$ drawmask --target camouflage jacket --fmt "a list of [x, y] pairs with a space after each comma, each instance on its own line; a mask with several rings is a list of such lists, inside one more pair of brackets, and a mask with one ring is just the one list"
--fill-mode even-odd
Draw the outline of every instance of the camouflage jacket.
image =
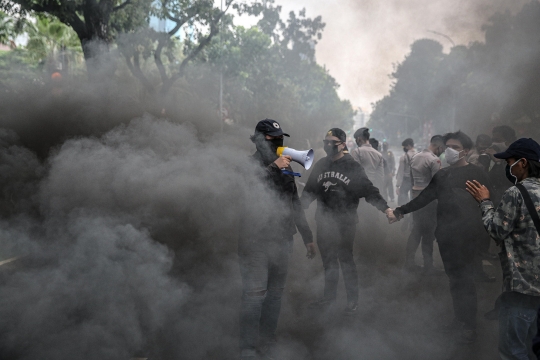
[[[497, 210], [489, 200], [481, 204], [483, 222], [486, 229], [491, 236], [501, 247], [500, 258], [503, 270], [503, 291], [513, 291], [535, 296], [540, 296], [540, 237], [536, 229], [522, 197], [517, 187], [513, 186], [505, 192]], [[521, 182], [529, 193], [537, 210], [540, 211], [540, 178], [527, 178]]]

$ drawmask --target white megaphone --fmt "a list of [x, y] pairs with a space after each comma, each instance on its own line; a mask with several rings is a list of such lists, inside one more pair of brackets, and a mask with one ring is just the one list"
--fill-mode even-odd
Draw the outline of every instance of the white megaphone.
[[306, 150], [302, 151], [297, 150], [287, 147], [278, 147], [276, 152], [278, 156], [284, 156], [286, 155], [291, 156], [292, 160], [300, 164], [307, 170], [311, 167], [314, 159], [314, 153], [313, 149]]

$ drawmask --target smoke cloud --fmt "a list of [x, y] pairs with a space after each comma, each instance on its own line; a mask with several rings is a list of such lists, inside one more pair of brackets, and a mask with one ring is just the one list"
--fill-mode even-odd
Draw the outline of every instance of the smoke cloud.
[[450, 5], [445, 1], [410, 0], [406, 1], [393, 0], [381, 1], [364, 0], [317, 1], [308, 3], [298, 0], [293, 0], [284, 5], [284, 10], [306, 8], [309, 16], [322, 15], [326, 26], [323, 38], [317, 46], [317, 61], [325, 65], [341, 85], [340, 95], [351, 100], [353, 104], [360, 106], [366, 111], [371, 111], [370, 104], [378, 100], [388, 93], [391, 82], [388, 76], [393, 70], [392, 65], [402, 60], [410, 50], [409, 45], [420, 38], [430, 38], [441, 42], [448, 51], [452, 44], [444, 37], [428, 32], [434, 31], [447, 35], [458, 45], [466, 45], [473, 41], [483, 41], [482, 25], [496, 12], [512, 11], [517, 13], [528, 0], [511, 1], [494, 0], [455, 1]]

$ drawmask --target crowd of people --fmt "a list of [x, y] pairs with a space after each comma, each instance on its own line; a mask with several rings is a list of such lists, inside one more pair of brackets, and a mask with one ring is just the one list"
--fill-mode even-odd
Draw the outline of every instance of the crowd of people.
[[[377, 233], [377, 210], [385, 214], [390, 224], [403, 221], [403, 229], [410, 228], [404, 259], [404, 271], [430, 276], [442, 274], [433, 264], [434, 240], [437, 244], [450, 288], [455, 318], [439, 330], [454, 333], [459, 342], [469, 344], [476, 340], [477, 298], [476, 283], [496, 281], [484, 272], [481, 260], [494, 257], [489, 251], [492, 240], [500, 247], [499, 257], [503, 272], [503, 292], [495, 302], [496, 308], [486, 315], [499, 317], [499, 353], [502, 359], [536, 359], [533, 343], [537, 332], [537, 315], [540, 303], [540, 145], [531, 139], [516, 139], [515, 131], [510, 126], [496, 126], [491, 135], [479, 134], [474, 142], [462, 131], [433, 136], [425, 149], [416, 149], [414, 140], [409, 138], [402, 142], [403, 153], [399, 159], [396, 173], [396, 160], [387, 142], [381, 143], [371, 137], [369, 128], [361, 128], [354, 133], [355, 149], [348, 149], [346, 132], [335, 127], [326, 132], [323, 143], [326, 156], [315, 163], [303, 190], [300, 195], [290, 166], [291, 156], [277, 156], [277, 150], [288, 136], [277, 121], [266, 119], [257, 124], [252, 140], [258, 150], [251, 158], [264, 169], [261, 181], [268, 183], [277, 194], [284, 207], [281, 225], [254, 238], [247, 233], [239, 241], [239, 256], [243, 287], [240, 321], [240, 341], [241, 359], [273, 358], [282, 295], [285, 285], [292, 238], [298, 229], [305, 243], [308, 258], [313, 258], [318, 250], [322, 259], [324, 271], [324, 293], [321, 298], [309, 304], [310, 308], [324, 311], [336, 303], [339, 275], [341, 270], [348, 300], [343, 314], [350, 316], [358, 311], [358, 274], [353, 252], [358, 217], [358, 208], [362, 201], [376, 208], [362, 211], [362, 217], [375, 216], [369, 223]], [[315, 216], [316, 236], [314, 240], [304, 212], [314, 200], [318, 204]], [[423, 267], [416, 265], [415, 257], [418, 247], [422, 247]], [[398, 206], [394, 209], [388, 205], [396, 200]]]

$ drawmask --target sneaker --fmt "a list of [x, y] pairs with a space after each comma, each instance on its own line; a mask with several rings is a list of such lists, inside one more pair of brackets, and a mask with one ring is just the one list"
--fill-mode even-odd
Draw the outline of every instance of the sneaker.
[[475, 278], [475, 282], [487, 282], [489, 283], [496, 282], [496, 278], [487, 274], [488, 273], [483, 272], [482, 273], [476, 274], [474, 278]]
[[476, 330], [469, 329], [465, 329], [460, 332], [458, 339], [457, 339], [459, 343], [466, 344], [471, 344], [475, 342], [477, 338], [477, 334]]
[[443, 333], [447, 333], [460, 331], [463, 330], [463, 323], [454, 318], [451, 322], [447, 324], [440, 327], [439, 328], [438, 330]]
[[316, 301], [312, 302], [308, 305], [308, 308], [313, 309], [326, 309], [333, 305], [335, 301], [333, 300], [323, 298]]
[[356, 302], [349, 302], [347, 306], [344, 311], [344, 315], [349, 316], [356, 314], [358, 307], [358, 303]]

